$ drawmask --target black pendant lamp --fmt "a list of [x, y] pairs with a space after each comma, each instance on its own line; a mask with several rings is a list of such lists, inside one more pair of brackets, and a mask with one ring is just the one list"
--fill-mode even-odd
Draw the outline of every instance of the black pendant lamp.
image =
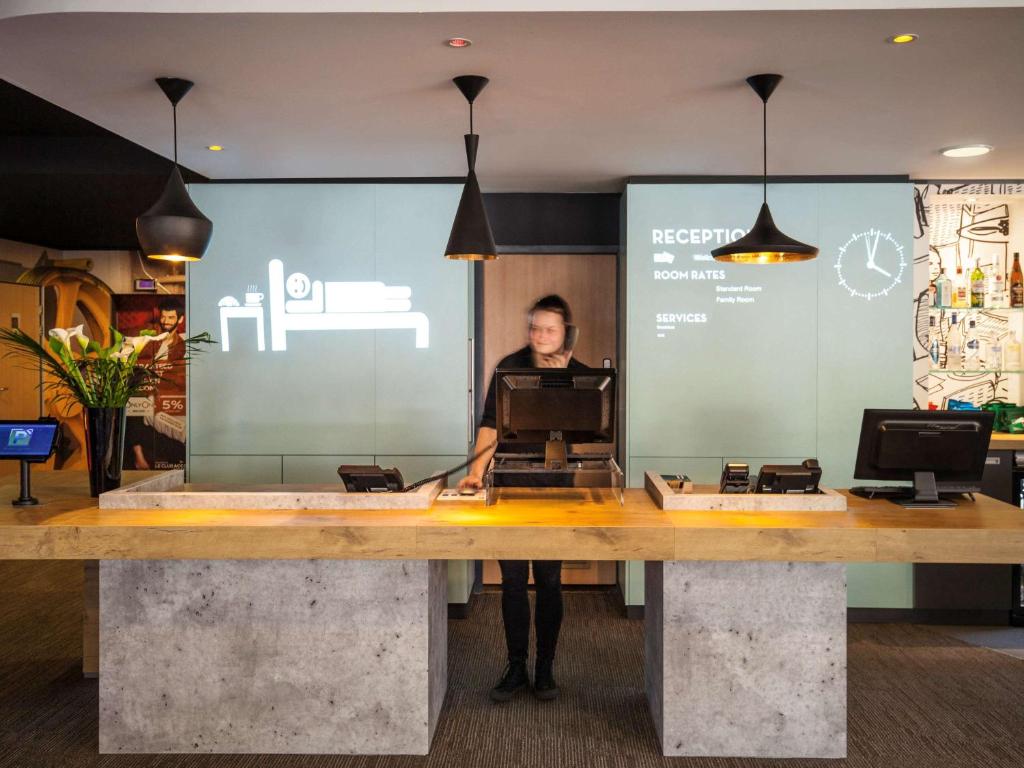
[[776, 227], [767, 203], [767, 152], [766, 111], [768, 99], [783, 77], [777, 74], [758, 74], [745, 80], [763, 101], [763, 137], [764, 159], [763, 182], [764, 193], [763, 202], [756, 220], [750, 232], [736, 241], [715, 249], [711, 253], [715, 260], [725, 262], [762, 264], [796, 262], [812, 259], [818, 255], [819, 248], [802, 243], [787, 236]]
[[174, 131], [174, 166], [160, 197], [151, 208], [136, 219], [136, 230], [141, 250], [149, 259], [172, 261], [196, 261], [202, 258], [209, 244], [212, 234], [212, 223], [195, 205], [189, 196], [178, 167], [176, 106], [195, 84], [191, 81], [178, 78], [160, 77], [155, 80], [172, 104]]
[[475, 99], [488, 83], [488, 78], [476, 75], [457, 76], [453, 80], [470, 105], [470, 133], [464, 136], [468, 166], [468, 173], [451, 232], [445, 255], [449, 260], [492, 260], [497, 258], [496, 248], [475, 170], [475, 163], [479, 138], [473, 131], [473, 104]]

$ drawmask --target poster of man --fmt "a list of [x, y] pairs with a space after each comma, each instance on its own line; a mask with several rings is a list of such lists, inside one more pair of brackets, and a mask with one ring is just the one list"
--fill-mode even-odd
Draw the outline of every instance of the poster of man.
[[169, 334], [162, 341], [150, 343], [143, 351], [142, 356], [156, 361], [163, 378], [142, 395], [129, 400], [127, 409], [124, 462], [124, 469], [160, 470], [185, 468], [186, 398], [184, 356], [185, 313], [183, 297], [130, 294], [115, 296], [116, 327], [127, 336], [136, 336], [144, 329]]

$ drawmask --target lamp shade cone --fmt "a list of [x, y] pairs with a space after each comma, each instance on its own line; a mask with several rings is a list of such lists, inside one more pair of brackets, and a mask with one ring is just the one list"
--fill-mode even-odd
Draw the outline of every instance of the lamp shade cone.
[[767, 203], [763, 203], [753, 227], [746, 235], [735, 241], [712, 251], [712, 255], [715, 261], [759, 264], [797, 262], [813, 259], [818, 255], [819, 249], [788, 237], [776, 227]]
[[213, 226], [211, 221], [198, 209], [189, 196], [178, 167], [174, 165], [162, 194], [152, 207], [136, 219], [136, 230], [141, 250], [148, 258], [172, 261], [197, 261], [203, 257], [211, 239]]
[[447, 258], [455, 260], [492, 260], [497, 258], [496, 248], [477, 177], [474, 169], [478, 135], [468, 133], [465, 137], [469, 170], [453, 224], [445, 254]]

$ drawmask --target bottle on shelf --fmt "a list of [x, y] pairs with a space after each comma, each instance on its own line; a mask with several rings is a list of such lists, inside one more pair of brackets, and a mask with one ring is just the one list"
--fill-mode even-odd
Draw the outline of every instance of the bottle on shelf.
[[970, 308], [970, 297], [968, 280], [963, 271], [963, 267], [958, 264], [953, 282], [953, 292], [954, 294], [952, 306], [956, 308]]
[[936, 295], [935, 296], [935, 306], [940, 307], [948, 307], [952, 306], [952, 282], [943, 269], [935, 280]]
[[954, 371], [958, 371], [962, 369], [963, 361], [963, 352], [962, 337], [958, 325], [958, 318], [956, 313], [951, 314], [951, 323], [946, 342], [946, 370]]
[[1002, 341], [997, 337], [989, 343], [986, 355], [986, 368], [993, 370], [1003, 370], [1005, 366], [1003, 358], [1004, 352]]
[[974, 268], [970, 276], [970, 306], [973, 308], [982, 308], [985, 304], [985, 275], [980, 266], [979, 260], [975, 260]]
[[1005, 285], [1003, 273], [996, 267], [989, 274], [986, 280], [987, 285], [983, 304], [985, 308], [1003, 308], [1005, 305], [1004, 289]]
[[1010, 276], [1010, 308], [1019, 308], [1024, 307], [1024, 271], [1022, 271], [1019, 259], [1019, 253], [1015, 252], [1012, 270]]
[[1004, 348], [1004, 360], [1003, 369], [1010, 371], [1020, 371], [1022, 367], [1022, 344], [1017, 340], [1015, 332], [1011, 331]]
[[933, 368], [937, 368], [940, 360], [941, 348], [936, 320], [936, 317], [929, 317], [929, 354]]
[[980, 343], [976, 329], [976, 323], [974, 319], [968, 320], [968, 329], [963, 341], [963, 365], [965, 370], [972, 371], [977, 371], [981, 369]]

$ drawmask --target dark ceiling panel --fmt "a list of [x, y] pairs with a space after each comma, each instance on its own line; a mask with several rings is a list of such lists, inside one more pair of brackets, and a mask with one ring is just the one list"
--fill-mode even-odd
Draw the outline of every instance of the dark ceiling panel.
[[[161, 192], [172, 165], [169, 160], [22, 89], [0, 79], [0, 238], [63, 250], [137, 249], [134, 219], [153, 204]], [[485, 201], [497, 243], [501, 246], [592, 246], [613, 247], [619, 243], [619, 194], [558, 194], [485, 194]], [[210, 181], [186, 168], [182, 174], [188, 182]]]
[[[158, 198], [172, 166], [170, 160], [26, 91], [0, 79], [0, 200], [0, 238], [64, 250], [109, 249], [137, 249], [133, 220]], [[205, 177], [183, 167], [186, 182], [203, 181]]]

